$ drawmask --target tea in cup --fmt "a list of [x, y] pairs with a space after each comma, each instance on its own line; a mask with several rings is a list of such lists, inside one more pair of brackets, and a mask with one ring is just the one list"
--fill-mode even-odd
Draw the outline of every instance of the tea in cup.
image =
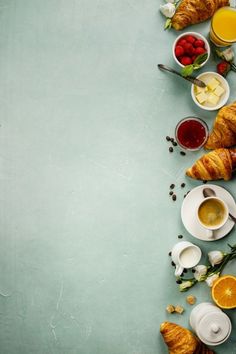
[[206, 233], [208, 238], [213, 238], [214, 234], [214, 230], [217, 230], [224, 226], [228, 219], [228, 216], [229, 212], [228, 207], [225, 202], [221, 199], [217, 197], [208, 197], [204, 199], [203, 199], [199, 205], [197, 209], [197, 217], [200, 224], [206, 229]]
[[172, 259], [175, 264], [176, 268], [175, 269], [175, 275], [179, 277], [182, 273], [184, 269], [188, 269], [192, 268], [198, 264], [201, 258], [201, 253], [202, 255], [201, 249], [197, 246], [187, 241], [181, 241], [174, 245], [173, 250], [172, 248], [171, 255]]

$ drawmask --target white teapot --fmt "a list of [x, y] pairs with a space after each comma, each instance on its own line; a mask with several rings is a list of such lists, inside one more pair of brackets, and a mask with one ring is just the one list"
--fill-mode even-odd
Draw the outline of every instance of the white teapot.
[[230, 335], [232, 327], [231, 322], [228, 316], [219, 308], [213, 304], [208, 302], [205, 302], [195, 306], [190, 315], [190, 324], [193, 329], [199, 338], [202, 342], [208, 345], [215, 346], [221, 344], [227, 340]]

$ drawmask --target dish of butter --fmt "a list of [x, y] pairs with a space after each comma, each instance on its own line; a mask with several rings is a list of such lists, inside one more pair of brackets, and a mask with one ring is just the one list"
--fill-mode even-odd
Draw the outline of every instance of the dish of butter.
[[198, 102], [202, 105], [206, 105], [213, 106], [217, 105], [219, 101], [221, 96], [225, 93], [225, 90], [220, 81], [213, 77], [207, 82], [206, 83], [207, 87], [203, 88], [196, 86], [194, 88], [195, 96]]

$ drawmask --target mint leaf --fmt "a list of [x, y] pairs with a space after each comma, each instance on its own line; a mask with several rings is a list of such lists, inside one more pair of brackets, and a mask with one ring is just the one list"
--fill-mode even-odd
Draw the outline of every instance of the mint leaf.
[[172, 25], [171, 20], [171, 18], [168, 18], [166, 21], [164, 26], [164, 30], [169, 29], [170, 29]]
[[191, 75], [194, 69], [193, 65], [191, 64], [192, 65], [188, 65], [183, 68], [181, 72], [181, 75], [185, 77]]
[[193, 69], [196, 70], [200, 68], [201, 66], [198, 64], [193, 64]]
[[195, 59], [193, 64], [200, 65], [203, 63], [204, 63], [208, 56], [208, 53], [203, 53], [196, 57], [196, 59]]

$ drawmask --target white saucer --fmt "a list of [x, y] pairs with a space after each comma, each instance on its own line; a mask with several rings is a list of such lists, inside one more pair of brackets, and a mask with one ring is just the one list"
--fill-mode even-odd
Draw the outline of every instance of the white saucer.
[[208, 241], [212, 241], [220, 239], [227, 235], [233, 227], [235, 223], [229, 218], [224, 226], [218, 230], [214, 231], [214, 238], [207, 238], [207, 233], [205, 229], [200, 225], [195, 216], [196, 205], [202, 200], [204, 199], [202, 191], [203, 189], [208, 187], [212, 189], [216, 192], [216, 195], [224, 200], [228, 206], [229, 210], [231, 214], [236, 216], [236, 205], [234, 200], [230, 193], [225, 189], [217, 185], [210, 184], [206, 184], [197, 187], [191, 190], [184, 199], [181, 209], [181, 215], [182, 221], [187, 231], [193, 236], [201, 240]]

